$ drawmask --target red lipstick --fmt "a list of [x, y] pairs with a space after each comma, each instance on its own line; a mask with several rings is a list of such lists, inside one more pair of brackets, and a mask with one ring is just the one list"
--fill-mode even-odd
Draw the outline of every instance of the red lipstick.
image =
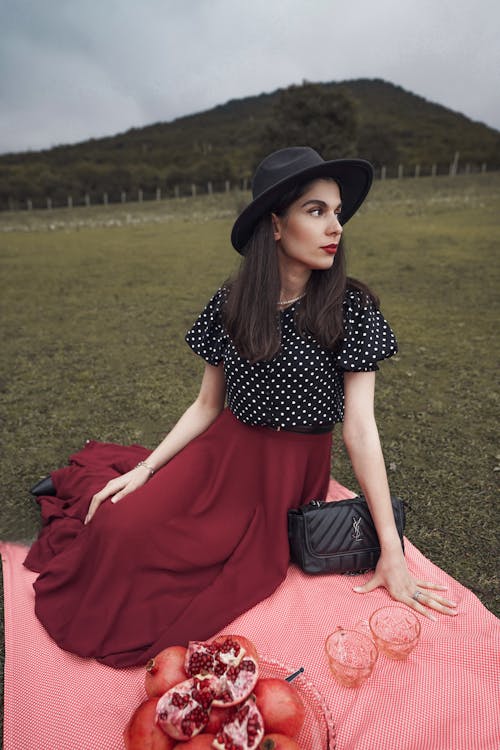
[[322, 246], [322, 249], [327, 253], [333, 255], [335, 255], [337, 251], [338, 247], [338, 245], [333, 243], [326, 246]]

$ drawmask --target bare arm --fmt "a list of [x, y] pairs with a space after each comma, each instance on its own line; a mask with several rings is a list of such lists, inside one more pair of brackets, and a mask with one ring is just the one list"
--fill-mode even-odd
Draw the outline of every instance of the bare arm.
[[[381, 547], [381, 555], [372, 579], [363, 586], [354, 589], [362, 593], [370, 591], [379, 586], [384, 586], [393, 598], [406, 604], [434, 619], [427, 607], [448, 614], [456, 614], [455, 604], [434, 592], [443, 588], [432, 583], [413, 579], [407, 568], [396, 527], [390, 497], [390, 493], [382, 450], [374, 414], [375, 372], [366, 373], [345, 373], [344, 378], [345, 400], [345, 413], [343, 431], [343, 437], [355, 474], [369, 506], [379, 538]], [[418, 602], [413, 597], [414, 591], [426, 589]]]
[[225, 398], [225, 379], [222, 365], [216, 366], [206, 364], [199, 393], [195, 401], [188, 408], [162, 442], [147, 459], [148, 465], [156, 471], [166, 463], [192, 440], [206, 430], [223, 410]]
[[[225, 379], [222, 365], [214, 366], [206, 364], [199, 393], [196, 399], [188, 408], [165, 438], [150, 455], [147, 460], [147, 466], [156, 471], [164, 465], [192, 440], [206, 430], [221, 412], [224, 407], [225, 397]], [[102, 502], [110, 498], [113, 503], [117, 502], [123, 497], [144, 484], [151, 474], [146, 466], [138, 466], [130, 471], [108, 482], [104, 488], [93, 497], [84, 523], [89, 522]]]

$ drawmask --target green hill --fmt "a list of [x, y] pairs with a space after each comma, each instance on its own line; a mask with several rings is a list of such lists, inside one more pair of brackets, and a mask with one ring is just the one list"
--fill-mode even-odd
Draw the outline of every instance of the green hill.
[[[159, 188], [172, 194], [176, 185], [181, 192], [188, 192], [193, 182], [204, 192], [211, 181], [214, 190], [223, 190], [227, 179], [233, 184], [249, 179], [257, 158], [261, 155], [261, 145], [267, 124], [271, 122], [280, 95], [279, 91], [231, 101], [207, 111], [163, 123], [132, 129], [118, 135], [45, 150], [0, 156], [0, 208], [24, 207], [29, 198], [35, 205], [44, 205], [49, 196], [55, 205], [66, 203], [68, 194], [79, 204], [87, 193], [91, 200], [102, 202], [104, 192], [110, 201], [120, 200], [122, 191], [136, 199], [140, 188], [145, 198], [152, 197]], [[388, 175], [395, 174], [399, 164], [404, 164], [406, 174], [420, 164], [421, 174], [429, 173], [435, 163], [439, 173], [447, 172], [455, 154], [459, 152], [459, 165], [476, 171], [486, 162], [488, 169], [500, 169], [500, 132], [382, 80], [360, 80], [319, 84], [325, 89], [346, 94], [354, 101], [359, 128], [353, 137], [355, 153], [372, 161], [376, 167], [386, 166]], [[322, 154], [328, 158], [334, 158], [340, 154]]]

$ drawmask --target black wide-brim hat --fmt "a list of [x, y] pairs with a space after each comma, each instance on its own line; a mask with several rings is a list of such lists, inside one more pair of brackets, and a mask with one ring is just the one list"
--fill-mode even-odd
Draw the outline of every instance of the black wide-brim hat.
[[290, 147], [275, 152], [266, 157], [257, 167], [252, 183], [253, 200], [240, 214], [233, 227], [231, 235], [231, 242], [237, 251], [244, 255], [246, 245], [258, 221], [267, 213], [271, 212], [282, 195], [296, 184], [320, 178], [333, 178], [340, 187], [342, 205], [339, 221], [343, 225], [354, 215], [368, 194], [373, 180], [373, 166], [363, 159], [342, 159], [326, 161], [311, 147]]

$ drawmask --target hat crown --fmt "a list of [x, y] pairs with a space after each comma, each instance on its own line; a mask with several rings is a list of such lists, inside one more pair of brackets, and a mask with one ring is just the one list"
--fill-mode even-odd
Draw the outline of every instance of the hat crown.
[[324, 163], [322, 157], [313, 149], [309, 147], [289, 147], [275, 152], [266, 157], [259, 165], [256, 170], [252, 184], [252, 191], [254, 199], [275, 185], [308, 169]]

